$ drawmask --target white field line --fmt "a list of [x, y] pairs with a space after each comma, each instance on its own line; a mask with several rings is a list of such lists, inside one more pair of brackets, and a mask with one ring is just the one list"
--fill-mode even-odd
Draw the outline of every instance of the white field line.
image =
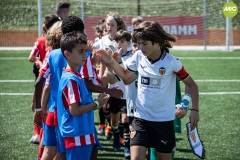
[[19, 83], [32, 82], [36, 82], [33, 80], [0, 80], [1, 83]]
[[[221, 82], [225, 83], [228, 82], [226, 83], [231, 82], [240, 82], [240, 80], [214, 80], [208, 79], [210, 80], [193, 80], [196, 82]], [[182, 82], [182, 81], [181, 80], [181, 82]]]
[[14, 96], [24, 96], [29, 95], [27, 96], [31, 95], [32, 97], [33, 93], [0, 93], [0, 95]]
[[[240, 82], [240, 80], [235, 80], [237, 79], [233, 80], [214, 80], [208, 79], [210, 80], [195, 80], [195, 82], [220, 82], [224, 83], [233, 82]], [[7, 82], [12, 83], [21, 83], [32, 82], [36, 82], [33, 80], [0, 80], [0, 83], [9, 83]]]
[[[203, 95], [240, 95], [240, 92], [201, 92], [198, 94]], [[0, 93], [0, 96], [31, 96], [34, 94], [32, 93]], [[99, 94], [97, 93], [93, 93], [94, 96], [96, 96]], [[180, 94], [184, 95], [185, 93], [183, 92]]]
[[[235, 59], [240, 59], [240, 57], [176, 57], [180, 59], [180, 60], [183, 59], [201, 59], [206, 60], [204, 59], [213, 60], [217, 60], [222, 59], [222, 60], [226, 59], [224, 60]], [[0, 60], [27, 60], [27, 57], [0, 57]]]
[[28, 58], [26, 57], [1, 57], [0, 60], [28, 60]]
[[217, 60], [222, 59], [222, 60], [226, 59], [224, 60], [235, 59], [240, 59], [240, 57], [176, 57], [180, 59], [180, 60], [183, 59], [202, 59], [206, 60], [204, 59], [213, 60]]

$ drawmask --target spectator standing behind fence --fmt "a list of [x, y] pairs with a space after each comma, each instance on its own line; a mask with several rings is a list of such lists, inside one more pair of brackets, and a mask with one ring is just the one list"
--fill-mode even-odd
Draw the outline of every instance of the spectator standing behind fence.
[[57, 3], [56, 8], [56, 13], [60, 20], [64, 20], [69, 14], [70, 10], [70, 3], [60, 1], [60, 2]]

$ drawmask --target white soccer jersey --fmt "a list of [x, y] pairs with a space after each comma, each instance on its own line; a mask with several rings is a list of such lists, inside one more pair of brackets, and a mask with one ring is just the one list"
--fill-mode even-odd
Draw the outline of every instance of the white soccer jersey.
[[153, 63], [150, 62], [147, 57], [143, 55], [140, 49], [133, 55], [131, 59], [126, 62], [126, 65], [130, 71], [138, 71], [138, 89], [136, 103], [136, 107], [134, 111], [134, 116], [145, 120], [158, 122], [174, 120], [175, 116], [175, 106], [176, 84], [176, 74], [181, 79], [188, 78], [188, 73], [184, 69], [181, 62], [175, 57], [169, 54], [164, 51], [161, 56], [159, 60]]
[[94, 47], [96, 50], [100, 49], [104, 49], [109, 48], [109, 45], [111, 45], [115, 47], [115, 49], [117, 49], [116, 46], [116, 41], [115, 40], [111, 40], [108, 35], [103, 36], [100, 40], [98, 40], [95, 44], [94, 42]]
[[[125, 85], [125, 92], [126, 98], [127, 112], [127, 116], [132, 117], [134, 116], [134, 108], [136, 107], [136, 103], [135, 103], [137, 96], [137, 79], [130, 84], [129, 85]], [[126, 67], [126, 61], [130, 59], [133, 55], [132, 53], [128, 53], [127, 55], [122, 56], [122, 61], [125, 67]]]

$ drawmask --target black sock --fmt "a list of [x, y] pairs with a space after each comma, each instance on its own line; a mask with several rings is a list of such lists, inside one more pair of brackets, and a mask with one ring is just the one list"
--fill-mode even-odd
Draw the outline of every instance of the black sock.
[[120, 137], [123, 138], [124, 128], [123, 123], [119, 123], [119, 129]]
[[102, 108], [100, 108], [98, 113], [99, 113], [100, 124], [105, 124], [105, 118], [104, 113]]
[[123, 123], [124, 132], [123, 130], [124, 134], [123, 135], [124, 140], [124, 144], [126, 148], [130, 148], [130, 136], [129, 131], [130, 133], [129, 127], [129, 123]]
[[119, 136], [119, 126], [115, 126], [113, 127], [112, 125], [112, 131], [114, 135], [114, 138], [118, 138]]

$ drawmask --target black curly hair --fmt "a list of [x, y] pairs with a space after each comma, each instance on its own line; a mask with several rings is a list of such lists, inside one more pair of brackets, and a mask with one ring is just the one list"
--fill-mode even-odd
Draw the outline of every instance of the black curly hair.
[[82, 32], [83, 32], [85, 27], [83, 22], [79, 17], [75, 16], [69, 16], [63, 20], [62, 25], [61, 27], [62, 31], [63, 34], [75, 31]]

